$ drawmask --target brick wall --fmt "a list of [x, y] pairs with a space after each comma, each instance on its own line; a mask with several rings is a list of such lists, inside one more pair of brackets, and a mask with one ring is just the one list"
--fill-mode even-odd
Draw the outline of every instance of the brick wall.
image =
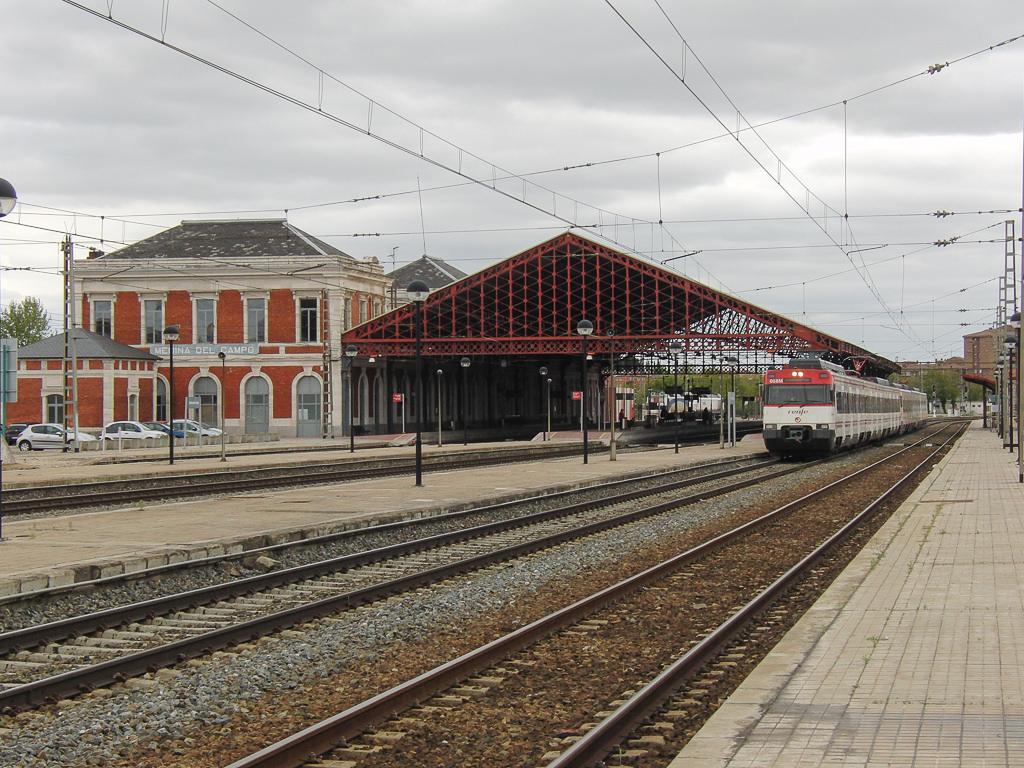
[[114, 420], [124, 420], [128, 419], [128, 403], [127, 401], [128, 381], [127, 377], [116, 377], [113, 379], [114, 393]]
[[211, 368], [211, 374], [215, 375], [217, 379], [221, 381], [222, 392], [224, 393], [224, 419], [236, 419], [241, 417], [241, 401], [240, 388], [242, 379], [251, 372], [250, 366], [226, 366], [226, 377], [222, 380], [220, 368]]
[[7, 423], [23, 422], [32, 423], [39, 421], [42, 415], [42, 379], [38, 377], [28, 378], [23, 378], [19, 376], [17, 384], [17, 402], [7, 403]]
[[142, 339], [141, 334], [141, 307], [137, 292], [118, 292], [116, 298], [114, 339], [119, 342], [130, 345], [139, 345]]
[[219, 343], [239, 343], [243, 341], [243, 302], [240, 292], [236, 290], [222, 290], [219, 294], [219, 299], [217, 303], [217, 339]]
[[180, 325], [180, 334], [179, 343], [186, 344], [194, 343], [192, 315], [192, 303], [189, 291], [169, 291], [165, 304], [164, 322], [165, 326], [176, 324]]
[[275, 289], [270, 291], [270, 295], [267, 326], [268, 342], [295, 342], [295, 337], [296, 312], [294, 299], [291, 290], [285, 289]]
[[103, 381], [101, 377], [83, 377], [79, 377], [79, 425], [83, 428], [100, 428], [104, 426], [103, 415]]
[[292, 418], [293, 414], [292, 393], [292, 384], [294, 380], [304, 369], [300, 366], [264, 366], [260, 371], [270, 379], [273, 389], [273, 418]]
[[[181, 366], [176, 364], [174, 370], [172, 413], [175, 420], [185, 418], [185, 399], [188, 395], [188, 385], [193, 376], [197, 374], [199, 370], [197, 366]], [[160, 367], [160, 373], [166, 378], [169, 372], [169, 367]]]
[[149, 421], [154, 419], [154, 406], [153, 397], [154, 385], [153, 380], [148, 378], [139, 380], [138, 416], [140, 421]]

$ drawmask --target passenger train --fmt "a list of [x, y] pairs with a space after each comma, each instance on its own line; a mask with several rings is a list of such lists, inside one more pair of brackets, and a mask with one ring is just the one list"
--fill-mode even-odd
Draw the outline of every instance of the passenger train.
[[776, 455], [824, 454], [917, 429], [927, 417], [927, 399], [923, 392], [878, 378], [862, 377], [824, 359], [792, 359], [787, 367], [765, 372], [763, 394], [763, 437], [767, 450]]

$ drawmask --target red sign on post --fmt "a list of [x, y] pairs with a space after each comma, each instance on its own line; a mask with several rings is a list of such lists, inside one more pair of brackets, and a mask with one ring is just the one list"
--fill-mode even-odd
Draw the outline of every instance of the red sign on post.
[[392, 402], [397, 404], [403, 402], [404, 396], [402, 393], [393, 393], [392, 398]]
[[572, 401], [581, 401], [583, 396], [583, 391], [572, 391]]

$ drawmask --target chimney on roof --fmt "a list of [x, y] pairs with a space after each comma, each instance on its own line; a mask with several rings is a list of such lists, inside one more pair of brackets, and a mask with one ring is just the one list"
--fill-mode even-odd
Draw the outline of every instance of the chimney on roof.
[[89, 260], [99, 258], [104, 256], [105, 252], [100, 249], [90, 247], [89, 252], [87, 258]]

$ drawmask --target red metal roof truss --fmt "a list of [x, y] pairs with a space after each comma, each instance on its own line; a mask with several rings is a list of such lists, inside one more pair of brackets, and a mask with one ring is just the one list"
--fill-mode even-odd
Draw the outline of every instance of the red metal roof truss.
[[[596, 325], [588, 347], [595, 353], [612, 351], [664, 353], [670, 340], [680, 339], [690, 354], [743, 350], [787, 354], [811, 350], [873, 360], [876, 366], [898, 368], [863, 349], [649, 263], [568, 232], [431, 293], [422, 306], [423, 353], [430, 356], [571, 354], [579, 351], [581, 340], [575, 325], [585, 317]], [[414, 305], [408, 304], [345, 332], [342, 341], [359, 345], [361, 355], [409, 357], [414, 354]]]

